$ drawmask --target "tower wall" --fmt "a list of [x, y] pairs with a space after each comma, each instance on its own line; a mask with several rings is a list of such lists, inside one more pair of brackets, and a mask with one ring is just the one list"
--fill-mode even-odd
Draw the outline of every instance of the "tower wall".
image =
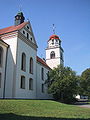
[[[52, 70], [54, 67], [58, 67], [56, 66], [60, 64], [60, 48], [53, 48], [51, 49], [46, 49], [46, 62], [50, 67]], [[53, 59], [50, 58], [50, 54], [53, 50], [55, 53], [55, 58]]]
[[[61, 41], [57, 35], [52, 35], [48, 41], [48, 47], [46, 49], [46, 62], [51, 69], [54, 69], [52, 68], [56, 67], [61, 64], [63, 65], [64, 63], [63, 56], [63, 52], [64, 52], [61, 46]], [[51, 55], [52, 54], [54, 55]]]

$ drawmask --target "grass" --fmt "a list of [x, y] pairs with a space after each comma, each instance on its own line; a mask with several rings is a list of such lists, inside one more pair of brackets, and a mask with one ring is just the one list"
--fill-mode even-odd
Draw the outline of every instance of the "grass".
[[90, 120], [90, 109], [88, 108], [81, 108], [77, 106], [64, 104], [58, 102], [47, 100], [0, 100], [0, 120]]

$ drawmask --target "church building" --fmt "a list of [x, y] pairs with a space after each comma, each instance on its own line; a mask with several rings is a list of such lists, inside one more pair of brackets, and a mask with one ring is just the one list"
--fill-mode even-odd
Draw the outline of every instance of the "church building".
[[47, 79], [47, 73], [49, 73], [49, 71], [55, 67], [60, 64], [64, 64], [63, 53], [64, 52], [61, 46], [61, 42], [60, 38], [56, 35], [54, 34], [50, 36], [46, 50], [46, 60], [42, 59], [41, 58], [37, 56], [37, 48], [38, 48], [34, 35], [31, 25], [30, 21], [26, 22], [24, 16], [22, 12], [18, 12], [16, 16], [15, 17], [15, 21], [14, 25], [6, 28], [0, 29], [0, 98], [8, 98], [27, 99], [52, 99], [52, 95], [48, 94], [47, 90], [47, 86], [44, 84], [46, 79]]

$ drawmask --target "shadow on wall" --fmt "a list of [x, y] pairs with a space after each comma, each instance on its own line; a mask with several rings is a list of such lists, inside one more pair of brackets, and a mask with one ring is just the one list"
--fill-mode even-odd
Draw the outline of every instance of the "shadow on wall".
[[75, 118], [77, 119], [73, 118], [60, 118], [46, 117], [37, 117], [29, 116], [25, 116], [17, 115], [12, 113], [8, 113], [6, 114], [0, 114], [0, 120], [90, 120], [90, 119], [85, 119], [81, 118], [83, 119], [79, 118]]

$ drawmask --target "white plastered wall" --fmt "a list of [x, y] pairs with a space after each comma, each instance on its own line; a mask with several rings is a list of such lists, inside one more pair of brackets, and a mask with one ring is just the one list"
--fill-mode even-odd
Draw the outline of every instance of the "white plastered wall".
[[1, 67], [0, 68], [1, 77], [1, 81], [0, 94], [0, 98], [1, 98], [5, 97], [3, 96], [4, 88], [5, 76], [5, 69], [6, 61], [6, 57], [7, 47], [1, 44], [0, 43], [0, 47], [4, 48], [3, 49], [3, 62]]
[[[31, 99], [35, 99], [36, 97], [36, 57], [37, 51], [32, 48], [23, 41], [18, 38], [18, 45], [17, 54], [18, 52], [17, 57], [17, 62], [16, 77], [16, 81], [15, 85], [16, 83], [15, 98], [20, 98]], [[21, 58], [23, 51], [26, 55], [26, 72], [22, 71], [21, 68]], [[33, 70], [33, 74], [30, 74], [29, 71], [29, 67], [30, 57], [34, 58], [33, 59], [33, 66], [34, 66]], [[25, 76], [25, 89], [22, 89], [20, 88], [21, 78], [22, 75]], [[33, 90], [29, 90], [29, 79], [32, 78], [33, 80]]]
[[[60, 64], [60, 48], [56, 47], [58, 48], [54, 48], [46, 49], [46, 63], [47, 63], [49, 67], [53, 69], [54, 67], [58, 67], [56, 66]], [[55, 59], [50, 59], [50, 54], [53, 50], [55, 53]]]
[[[44, 92], [42, 92], [42, 84], [46, 83], [45, 82], [46, 79], [47, 81], [47, 75], [48, 71], [49, 71], [51, 70], [47, 68], [41, 64], [37, 62], [37, 85], [36, 89], [37, 95], [37, 99], [52, 99], [52, 95], [48, 94], [47, 90], [47, 86], [45, 84], [44, 87]], [[41, 71], [42, 67], [44, 70], [44, 80], [42, 80], [41, 75]]]
[[4, 40], [9, 46], [10, 46], [8, 50], [7, 61], [6, 77], [5, 90], [5, 98], [13, 98], [13, 92], [14, 88], [13, 87], [14, 81], [16, 77], [16, 73], [15, 75], [16, 71], [16, 57], [17, 43], [17, 37], [13, 37], [15, 38], [11, 38]]

